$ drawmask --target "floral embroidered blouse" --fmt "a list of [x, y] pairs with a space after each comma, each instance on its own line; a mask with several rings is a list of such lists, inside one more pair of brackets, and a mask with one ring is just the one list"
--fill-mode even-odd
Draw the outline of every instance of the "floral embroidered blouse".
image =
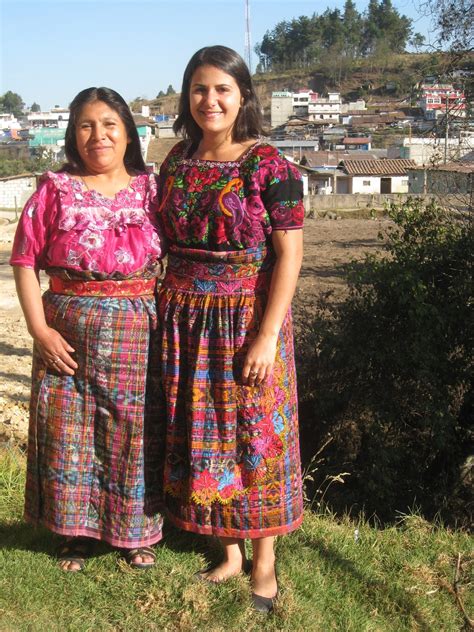
[[88, 190], [82, 182], [65, 172], [48, 172], [41, 177], [39, 188], [26, 203], [16, 232], [10, 264], [37, 269], [57, 268], [81, 272], [86, 271], [98, 278], [105, 276], [123, 278], [142, 270], [149, 270], [157, 266], [162, 253], [162, 249], [157, 228], [157, 185], [155, 176], [147, 173], [141, 173], [133, 178], [129, 186], [116, 194], [114, 198], [108, 198], [93, 190]]
[[182, 141], [175, 146], [168, 155], [160, 170], [160, 217], [166, 237], [170, 244], [188, 248], [218, 251], [232, 251], [254, 247], [267, 241], [273, 230], [289, 230], [302, 228], [304, 214], [302, 181], [298, 171], [274, 146], [258, 142], [250, 148], [237, 161], [219, 162], [188, 158], [194, 149], [189, 141]]

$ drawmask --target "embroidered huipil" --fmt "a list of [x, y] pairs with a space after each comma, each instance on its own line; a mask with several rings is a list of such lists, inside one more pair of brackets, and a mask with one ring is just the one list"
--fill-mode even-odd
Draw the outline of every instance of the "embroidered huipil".
[[260, 537], [288, 532], [296, 528], [302, 520], [301, 477], [298, 438], [296, 385], [291, 318], [288, 312], [279, 334], [275, 363], [270, 380], [257, 388], [242, 384], [242, 368], [248, 348], [256, 338], [267, 301], [275, 259], [271, 237], [273, 230], [301, 230], [304, 216], [302, 182], [298, 171], [276, 148], [264, 143], [256, 143], [237, 161], [217, 162], [189, 158], [193, 150], [189, 142], [181, 142], [170, 152], [160, 171], [160, 218], [169, 247], [168, 266], [158, 299], [158, 315], [163, 327], [161, 358], [167, 413], [167, 449], [164, 480], [169, 516], [176, 525], [194, 532], [233, 537]]
[[42, 176], [39, 186], [26, 205], [21, 216], [16, 234], [10, 264], [38, 269], [65, 269], [72, 272], [87, 272], [91, 278], [125, 278], [137, 272], [155, 266], [162, 253], [162, 247], [157, 233], [155, 196], [157, 192], [155, 175], [145, 173], [135, 176], [128, 187], [118, 192], [114, 198], [108, 198], [93, 190], [88, 190], [81, 181], [65, 173], [48, 172]]

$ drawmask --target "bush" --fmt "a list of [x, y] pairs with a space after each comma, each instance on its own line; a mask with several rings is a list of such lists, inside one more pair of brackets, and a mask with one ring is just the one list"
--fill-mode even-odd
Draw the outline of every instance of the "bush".
[[473, 451], [472, 408], [472, 276], [474, 244], [472, 223], [465, 218], [452, 215], [432, 203], [425, 207], [419, 198], [388, 209], [394, 226], [385, 237], [386, 256], [367, 256], [363, 262], [351, 264], [348, 271], [350, 294], [342, 304], [335, 305], [324, 299], [305, 319], [305, 329], [297, 345], [303, 445], [308, 458], [329, 435], [333, 438], [327, 460], [329, 472], [348, 470], [351, 474], [344, 487], [334, 486], [325, 498], [337, 509], [364, 509], [384, 520], [392, 519], [395, 513], [417, 505], [429, 518], [438, 513], [464, 521], [469, 519], [469, 485], [462, 485], [463, 465]]

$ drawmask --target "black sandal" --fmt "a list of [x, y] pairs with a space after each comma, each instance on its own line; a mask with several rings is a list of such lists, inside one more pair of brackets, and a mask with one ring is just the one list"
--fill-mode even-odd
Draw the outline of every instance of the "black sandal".
[[278, 596], [278, 593], [272, 598], [265, 597], [252, 592], [251, 596], [253, 604], [253, 609], [258, 612], [269, 614], [273, 612], [275, 603]]
[[[128, 564], [133, 568], [140, 569], [148, 569], [154, 566], [156, 561], [156, 553], [153, 548], [148, 546], [145, 546], [132, 549], [123, 549], [123, 555]], [[145, 555], [153, 558], [151, 562], [145, 562], [137, 563], [132, 560], [138, 556], [144, 557]]]
[[[65, 572], [78, 572], [84, 570], [85, 560], [91, 556], [93, 548], [93, 541], [88, 538], [77, 537], [67, 540], [60, 545], [57, 550], [57, 555], [60, 568]], [[61, 564], [65, 562], [72, 562], [78, 565], [80, 567], [75, 569], [65, 568]]]

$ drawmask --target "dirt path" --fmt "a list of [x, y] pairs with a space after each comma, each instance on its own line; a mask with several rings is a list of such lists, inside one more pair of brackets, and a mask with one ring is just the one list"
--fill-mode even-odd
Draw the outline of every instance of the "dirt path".
[[[8, 263], [14, 230], [14, 226], [10, 224], [0, 224], [0, 345], [1, 366], [0, 373], [0, 441], [14, 440], [23, 444], [26, 436], [31, 360], [31, 340], [27, 331], [17, 299], [11, 269]], [[365, 252], [372, 252], [380, 248], [378, 233], [389, 225], [388, 220], [352, 219], [331, 220], [325, 219], [315, 219], [306, 221], [304, 262], [294, 302], [294, 309], [297, 317], [299, 305], [307, 303], [311, 298], [327, 291], [333, 291], [336, 298], [342, 298], [346, 288], [342, 268], [344, 264], [355, 258], [362, 258]]]

